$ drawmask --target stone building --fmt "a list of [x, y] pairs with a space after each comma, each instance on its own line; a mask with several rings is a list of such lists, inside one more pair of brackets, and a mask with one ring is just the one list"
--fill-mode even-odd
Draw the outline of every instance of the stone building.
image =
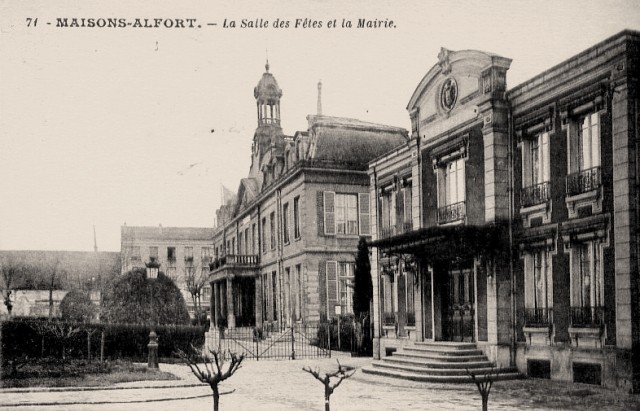
[[321, 114], [320, 83], [318, 87], [318, 114], [308, 116], [308, 129], [285, 136], [281, 126], [280, 100], [282, 92], [267, 63], [265, 72], [254, 90], [257, 108], [257, 127], [254, 135], [248, 176], [240, 181], [236, 195], [217, 210], [217, 225], [213, 238], [215, 261], [211, 264], [212, 308], [212, 325], [223, 323], [230, 328], [254, 326], [276, 329], [298, 323], [315, 323], [339, 313], [352, 312], [352, 287], [354, 256], [360, 236], [370, 237], [370, 209], [368, 187], [367, 163], [374, 158], [407, 141], [407, 130]]
[[[373, 258], [375, 357], [382, 358], [396, 350], [430, 342], [469, 342], [500, 368], [514, 367], [530, 376], [599, 384], [625, 390], [640, 389], [640, 362], [634, 353], [640, 351], [638, 261], [638, 178], [638, 90], [640, 33], [624, 31], [509, 90], [505, 84], [511, 60], [485, 52], [441, 50], [438, 61], [419, 83], [407, 107], [412, 123], [411, 141], [369, 163]], [[379, 366], [376, 372], [394, 376], [393, 372]]]
[[[135, 268], [145, 268], [146, 264], [153, 259], [161, 264], [160, 269], [166, 275], [172, 278], [183, 294], [190, 315], [194, 317], [197, 303], [203, 311], [209, 312], [210, 304], [210, 288], [208, 283], [209, 265], [213, 257], [213, 228], [181, 227], [169, 227], [131, 226], [123, 225], [121, 229], [121, 250], [122, 274]], [[198, 284], [202, 285], [199, 301], [194, 302], [193, 293], [188, 290]]]

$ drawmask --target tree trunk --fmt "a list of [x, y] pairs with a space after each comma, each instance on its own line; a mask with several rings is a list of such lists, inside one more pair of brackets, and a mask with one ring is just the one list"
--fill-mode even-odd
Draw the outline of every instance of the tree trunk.
[[49, 307], [48, 318], [51, 319], [53, 314], [53, 299], [52, 295], [53, 291], [53, 281], [52, 279], [52, 283], [49, 289]]
[[91, 362], [91, 335], [88, 331], [87, 333], [87, 358], [88, 362]]
[[104, 361], [104, 355], [105, 337], [105, 332], [106, 331], [102, 330], [101, 334], [101, 338], [100, 357], [100, 362], [103, 363]]
[[488, 409], [488, 395], [483, 394], [482, 397], [482, 409], [483, 411], [487, 411]]
[[220, 396], [217, 385], [212, 387], [213, 393], [213, 409], [214, 411], [218, 411], [219, 407], [219, 396]]

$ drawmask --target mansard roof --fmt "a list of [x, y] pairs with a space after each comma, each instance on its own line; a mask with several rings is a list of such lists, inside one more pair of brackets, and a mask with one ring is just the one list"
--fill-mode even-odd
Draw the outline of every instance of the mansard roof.
[[366, 122], [354, 119], [328, 116], [312, 115], [306, 117], [309, 121], [309, 133], [312, 137], [311, 143], [314, 147], [309, 154], [310, 160], [350, 164], [355, 167], [360, 166], [365, 168], [368, 162], [386, 152], [408, 142], [408, 131], [402, 128]]
[[121, 239], [130, 241], [147, 240], [170, 241], [168, 240], [201, 241], [209, 240], [213, 238], [214, 228], [194, 227], [174, 227], [152, 226], [121, 226]]

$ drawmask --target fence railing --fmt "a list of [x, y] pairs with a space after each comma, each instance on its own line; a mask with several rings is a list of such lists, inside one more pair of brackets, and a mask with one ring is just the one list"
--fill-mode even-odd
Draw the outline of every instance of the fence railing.
[[442, 224], [456, 221], [464, 219], [466, 216], [466, 205], [464, 201], [460, 202], [438, 208], [438, 223]]
[[566, 179], [566, 192], [568, 196], [572, 196], [588, 192], [596, 189], [601, 186], [601, 167], [597, 166], [589, 169], [574, 173], [568, 175]]
[[543, 203], [550, 199], [550, 182], [544, 182], [542, 183], [536, 184], [522, 189], [521, 194], [521, 207], [527, 207]]
[[395, 313], [393, 312], [384, 312], [382, 316], [382, 321], [383, 325], [387, 326], [391, 326], [395, 325], [396, 321]]
[[216, 270], [222, 267], [227, 266], [244, 266], [251, 267], [256, 266], [260, 263], [259, 255], [250, 255], [232, 254], [228, 254], [228, 255], [214, 259], [209, 265], [211, 271]]
[[393, 236], [405, 233], [412, 231], [413, 227], [412, 221], [404, 221], [395, 224], [395, 225], [387, 227], [382, 227], [380, 230], [380, 237], [381, 239], [393, 237]]
[[596, 328], [601, 327], [604, 323], [604, 307], [591, 307], [587, 306], [585, 307], [571, 307], [571, 326], [576, 327]]
[[524, 308], [525, 322], [525, 326], [532, 327], [549, 327], [552, 323], [552, 309], [548, 308]]

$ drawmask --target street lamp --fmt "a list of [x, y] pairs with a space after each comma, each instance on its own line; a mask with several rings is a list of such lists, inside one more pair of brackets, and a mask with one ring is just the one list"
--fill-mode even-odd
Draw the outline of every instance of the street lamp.
[[[151, 321], [151, 330], [149, 335], [148, 352], [148, 368], [159, 368], [158, 359], [158, 340], [157, 335], [154, 329], [155, 325], [154, 321]], [[155, 281], [157, 279], [160, 265], [160, 263], [156, 261], [156, 257], [151, 257], [149, 262], [145, 264], [146, 266], [146, 273], [147, 279]], [[153, 286], [151, 289], [151, 293], [153, 293]], [[152, 303], [150, 308], [153, 310]], [[153, 300], [151, 298], [151, 303]]]

